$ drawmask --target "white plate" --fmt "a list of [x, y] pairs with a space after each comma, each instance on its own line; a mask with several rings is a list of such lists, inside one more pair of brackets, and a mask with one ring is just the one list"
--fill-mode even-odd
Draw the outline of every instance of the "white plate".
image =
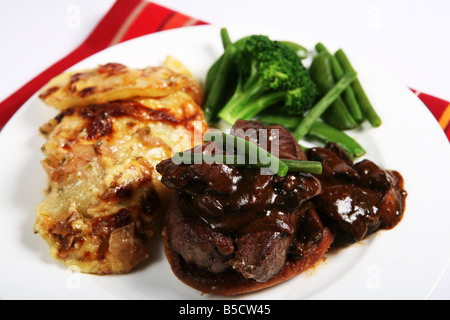
[[[396, 169], [402, 173], [408, 193], [404, 218], [394, 230], [380, 232], [361, 244], [354, 245], [328, 257], [325, 261], [310, 271], [278, 286], [257, 293], [240, 296], [232, 299], [424, 299], [429, 295], [445, 270], [450, 251], [448, 192], [450, 153], [449, 143], [433, 116], [414, 94], [384, 72], [358, 56], [348, 53], [369, 96], [384, 122], [381, 127], [373, 129], [366, 125], [364, 130], [350, 132], [368, 151], [366, 157], [389, 169]], [[38, 134], [38, 127], [56, 115], [56, 111], [44, 105], [35, 95], [16, 113], [0, 134], [0, 299], [216, 299], [209, 295], [203, 295], [180, 282], [173, 275], [165, 258], [159, 241], [154, 241], [152, 257], [129, 275], [103, 276], [85, 275], [70, 271], [49, 257], [47, 244], [32, 232], [35, 215], [35, 205], [42, 200], [46, 177], [40, 165], [42, 157], [40, 149], [44, 141]], [[200, 26], [167, 31], [132, 40], [100, 52], [73, 67], [79, 69], [109, 62], [120, 62], [131, 67], [143, 67], [162, 63], [167, 54], [173, 55], [187, 65], [198, 79], [203, 80], [207, 70], [222, 50], [218, 26]], [[275, 39], [296, 41], [312, 49], [318, 40], [277, 30], [264, 30], [245, 27], [228, 27], [233, 41], [244, 35], [255, 33], [267, 34]]]

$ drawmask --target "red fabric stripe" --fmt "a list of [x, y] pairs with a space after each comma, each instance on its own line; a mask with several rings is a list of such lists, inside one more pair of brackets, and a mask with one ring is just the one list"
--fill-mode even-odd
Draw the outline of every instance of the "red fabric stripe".
[[28, 99], [52, 78], [83, 59], [93, 54], [106, 48], [109, 44], [119, 29], [121, 25], [132, 11], [142, 0], [118, 0], [109, 11], [86, 40], [77, 48], [68, 55], [56, 63], [34, 78], [3, 101], [0, 105], [0, 128], [2, 128], [19, 107], [25, 103]]
[[447, 106], [450, 104], [446, 101], [441, 99], [427, 94], [421, 93], [418, 96], [424, 104], [428, 106], [429, 109], [435, 117], [439, 120]]
[[[126, 32], [121, 40], [124, 41], [155, 32], [175, 28], [182, 27], [187, 21], [192, 19], [192, 18], [162, 6], [150, 2], [143, 10]], [[198, 21], [194, 25], [205, 24], [207, 22]]]
[[[65, 57], [38, 75], [27, 83], [21, 88], [0, 103], [0, 130], [17, 110], [22, 105], [36, 92], [46, 84], [49, 80], [85, 58], [108, 47], [119, 33], [124, 24], [138, 5], [142, 5], [145, 0], [117, 0], [116, 2], [86, 40], [77, 48]], [[149, 2], [144, 5], [144, 8], [119, 41], [120, 42], [157, 31], [179, 27], [181, 27], [187, 22], [191, 20], [191, 18], [169, 9], [153, 3]], [[205, 22], [197, 21], [194, 25], [206, 24]]]
[[[445, 110], [449, 107], [450, 103], [448, 101], [423, 93], [420, 92], [414, 89], [410, 89], [415, 93], [416, 93], [418, 97], [428, 108], [433, 115], [437, 120], [439, 122]], [[450, 124], [448, 124], [444, 130], [445, 134], [450, 142]]]
[[[166, 30], [176, 28], [181, 25], [182, 26], [183, 26], [189, 23], [193, 20], [191, 17], [175, 12], [174, 14], [170, 16], [161, 28], [162, 30]], [[199, 21], [195, 21], [194, 25], [202, 24], [203, 23]]]
[[149, 3], [142, 11], [141, 13], [127, 31], [121, 41], [125, 41], [131, 39], [144, 35], [159, 31], [160, 27], [169, 16], [175, 12], [170, 9], [163, 7], [153, 3]]
[[143, 0], [117, 0], [117, 1], [82, 45], [90, 47], [93, 53], [100, 51], [108, 47], [114, 37], [128, 17], [132, 12]]

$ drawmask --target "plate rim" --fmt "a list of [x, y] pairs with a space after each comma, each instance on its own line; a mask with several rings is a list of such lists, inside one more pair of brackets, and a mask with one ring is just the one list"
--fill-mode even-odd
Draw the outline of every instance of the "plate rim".
[[[202, 26], [194, 26], [158, 32], [158, 33], [146, 35], [138, 38], [128, 40], [117, 45], [116, 46], [133, 46], [133, 42], [146, 41], [152, 41], [144, 39], [156, 37], [154, 36], [162, 37], [166, 34], [171, 33], [176, 33], [193, 32], [190, 30], [207, 29], [212, 29], [217, 30], [221, 27], [217, 25], [204, 25]], [[2, 141], [7, 134], [13, 129], [14, 122], [19, 121], [21, 114], [27, 112], [27, 105], [31, 105], [37, 98], [37, 91], [24, 103], [5, 125], [0, 133], [0, 145], [3, 145]], [[115, 50], [115, 45], [86, 58], [67, 69], [67, 70], [77, 68], [77, 66], [83, 63], [90, 59], [94, 59], [93, 56], [97, 56], [104, 53], [107, 50]], [[415, 97], [416, 101], [422, 105], [428, 113], [428, 114], [432, 116], [432, 114], [423, 102], [411, 91], [405, 86], [404, 93], [409, 92], [411, 98]], [[380, 70], [381, 73], [389, 77], [391, 81], [394, 81], [400, 84], [400, 82], [379, 67], [374, 65], [369, 61], [361, 57], [358, 57]], [[439, 122], [435, 121], [435, 125], [433, 130], [437, 132], [438, 128], [442, 133], [442, 138], [447, 138], [440, 127], [436, 128]], [[233, 30], [237, 28], [246, 28], [248, 27], [236, 26], [227, 26], [228, 30]], [[438, 279], [434, 284], [433, 289], [438, 283], [445, 271], [445, 267]], [[251, 26], [249, 30], [254, 30], [257, 28], [260, 30], [266, 30], [263, 28]], [[448, 157], [450, 145], [445, 149]], [[288, 31], [286, 35], [290, 36], [292, 34]], [[432, 291], [431, 289], [427, 294], [427, 297]], [[448, 261], [447, 263], [446, 269], [448, 266]], [[407, 204], [408, 206], [408, 199]]]

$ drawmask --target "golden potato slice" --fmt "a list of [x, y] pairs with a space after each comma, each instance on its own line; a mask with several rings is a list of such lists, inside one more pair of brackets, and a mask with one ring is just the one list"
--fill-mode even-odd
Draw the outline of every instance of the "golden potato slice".
[[40, 128], [40, 132], [47, 139], [42, 148], [44, 158], [41, 163], [48, 177], [48, 185], [45, 197], [37, 206], [34, 230], [48, 243], [52, 257], [61, 261], [68, 267], [76, 267], [80, 272], [96, 274], [117, 274], [129, 272], [151, 254], [147, 248], [147, 241], [161, 231], [161, 225], [168, 199], [173, 192], [161, 183], [161, 176], [154, 168], [161, 161], [170, 157], [176, 152], [187, 150], [202, 142], [203, 134], [208, 128], [201, 105], [202, 92], [196, 80], [182, 64], [169, 56], [163, 66], [134, 69], [115, 63], [104, 64], [96, 69], [63, 73], [52, 80], [41, 92], [40, 97], [45, 103], [60, 110], [58, 115]]
[[201, 139], [207, 127], [201, 108], [185, 93], [181, 91], [159, 99], [126, 100], [66, 109], [40, 129], [47, 140], [42, 149], [45, 157], [41, 162], [49, 178], [47, 194], [38, 207], [34, 231], [49, 243], [51, 256], [63, 262], [68, 266], [76, 266], [81, 272], [97, 274], [127, 273], [149, 255], [145, 247], [145, 242], [159, 232], [167, 201], [172, 192], [160, 182], [161, 176], [154, 168], [161, 161], [170, 157], [176, 152], [193, 148], [195, 135]]
[[189, 94], [198, 104], [202, 104], [202, 94], [197, 82], [186, 68], [180, 62], [173, 58], [169, 58], [166, 60], [176, 71], [167, 66], [149, 67], [141, 69], [130, 68], [118, 63], [110, 63], [87, 70], [66, 72], [54, 78], [41, 90], [39, 97], [48, 105], [63, 110], [71, 107], [105, 103], [112, 101], [129, 99], [137, 97], [160, 98], [181, 90]]

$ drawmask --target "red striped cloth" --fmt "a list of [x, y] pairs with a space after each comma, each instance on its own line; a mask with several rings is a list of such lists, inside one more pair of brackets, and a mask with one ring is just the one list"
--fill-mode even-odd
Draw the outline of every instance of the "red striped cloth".
[[418, 91], [417, 90], [413, 90], [417, 95], [420, 100], [425, 104], [437, 120], [438, 120], [439, 124], [444, 131], [450, 142], [450, 102]]
[[151, 33], [185, 26], [207, 24], [183, 14], [144, 0], [117, 0], [111, 8], [84, 42], [72, 52], [31, 80], [22, 87], [0, 103], [0, 130], [17, 110], [36, 92], [52, 78], [78, 62], [104, 49], [113, 45], [133, 38]]
[[[112, 45], [134, 38], [151, 33], [185, 26], [206, 24], [206, 23], [154, 3], [143, 0], [117, 0], [112, 7], [85, 41], [78, 48], [37, 76], [0, 103], [0, 130], [10, 118], [29, 98], [52, 78], [83, 59]], [[450, 103], [436, 97], [414, 91], [434, 115], [450, 141]]]

